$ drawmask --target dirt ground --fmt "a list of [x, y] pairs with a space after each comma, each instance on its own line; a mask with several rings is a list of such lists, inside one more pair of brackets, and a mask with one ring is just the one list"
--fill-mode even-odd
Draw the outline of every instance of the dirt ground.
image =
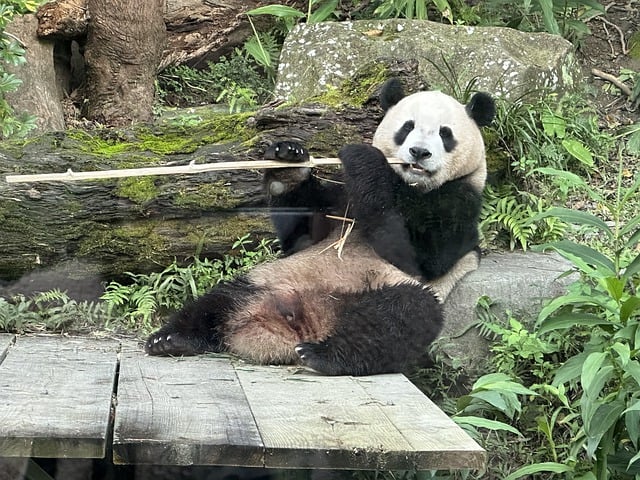
[[[605, 6], [606, 14], [592, 19], [587, 23], [592, 33], [581, 41], [577, 53], [580, 61], [585, 71], [585, 75], [594, 86], [597, 91], [597, 104], [603, 116], [604, 125], [613, 127], [631, 124], [640, 121], [640, 107], [631, 104], [627, 95], [621, 94], [617, 88], [608, 88], [614, 85], [607, 80], [593, 74], [593, 68], [614, 77], [619, 77], [621, 69], [628, 69], [640, 73], [640, 58], [633, 59], [629, 54], [631, 35], [640, 36], [640, 1], [634, 0], [604, 2], [600, 2]], [[632, 83], [626, 82], [629, 88], [633, 87]]]

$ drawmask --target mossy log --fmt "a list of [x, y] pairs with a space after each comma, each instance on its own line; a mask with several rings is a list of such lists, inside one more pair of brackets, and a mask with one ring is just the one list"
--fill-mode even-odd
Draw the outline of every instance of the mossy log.
[[162, 269], [175, 259], [181, 261], [199, 252], [202, 257], [216, 257], [227, 252], [238, 237], [250, 232], [256, 239], [273, 236], [262, 190], [262, 171], [241, 170], [170, 176], [152, 176], [107, 180], [70, 182], [6, 183], [4, 175], [115, 169], [239, 160], [261, 159], [265, 146], [276, 140], [295, 139], [306, 144], [314, 156], [334, 156], [342, 144], [354, 142], [369, 142], [381, 114], [377, 106], [332, 108], [315, 104], [297, 107], [267, 108], [253, 114], [213, 114], [209, 108], [175, 114], [150, 126], [122, 129], [73, 130], [39, 136], [22, 142], [0, 142], [0, 279], [13, 280], [35, 269], [63, 268], [70, 277], [99, 276], [103, 278], [116, 278], [124, 272], [145, 272]]

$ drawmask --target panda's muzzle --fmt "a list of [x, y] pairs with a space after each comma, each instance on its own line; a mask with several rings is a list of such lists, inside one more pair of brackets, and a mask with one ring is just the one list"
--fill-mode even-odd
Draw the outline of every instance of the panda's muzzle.
[[432, 154], [428, 149], [420, 147], [412, 147], [409, 149], [409, 153], [411, 156], [411, 162], [403, 166], [405, 170], [409, 170], [409, 169], [415, 173], [422, 174], [427, 174], [429, 175], [433, 173], [429, 169], [425, 164], [427, 159], [431, 158]]
[[408, 150], [413, 160], [417, 163], [423, 160], [429, 159], [432, 155], [432, 154], [428, 149], [420, 147], [412, 147]]

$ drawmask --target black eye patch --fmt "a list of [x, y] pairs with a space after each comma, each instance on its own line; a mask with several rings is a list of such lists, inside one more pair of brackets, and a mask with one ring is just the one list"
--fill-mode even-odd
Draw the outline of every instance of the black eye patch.
[[453, 135], [452, 129], [446, 126], [441, 126], [439, 132], [439, 134], [442, 140], [445, 151], [449, 153], [456, 147], [457, 143]]
[[410, 120], [405, 122], [402, 126], [394, 135], [394, 142], [398, 145], [402, 145], [411, 131], [413, 130], [415, 126], [414, 121]]

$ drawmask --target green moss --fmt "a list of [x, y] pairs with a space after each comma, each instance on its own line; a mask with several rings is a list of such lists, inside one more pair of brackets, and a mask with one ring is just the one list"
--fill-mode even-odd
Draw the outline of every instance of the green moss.
[[201, 184], [196, 187], [195, 191], [183, 192], [185, 191], [178, 192], [175, 197], [175, 205], [181, 207], [187, 208], [192, 207], [203, 209], [214, 207], [221, 208], [234, 208], [238, 203], [238, 199], [231, 195], [231, 191], [224, 180], [218, 180], [216, 182]]
[[120, 197], [126, 198], [136, 203], [141, 204], [148, 202], [154, 199], [158, 196], [159, 190], [155, 183], [154, 177], [148, 176], [142, 177], [130, 177], [119, 180], [115, 193]]
[[130, 151], [133, 147], [134, 143], [125, 141], [117, 136], [106, 139], [97, 134], [91, 134], [82, 130], [70, 130], [66, 134], [67, 138], [74, 141], [73, 145], [81, 152], [88, 153], [109, 158], [124, 152]]
[[390, 75], [388, 67], [384, 62], [371, 62], [359, 68], [352, 78], [345, 80], [339, 88], [329, 88], [326, 93], [314, 99], [319, 102], [333, 107], [344, 105], [348, 105], [356, 107], [360, 107], [375, 95], [378, 87], [388, 79]]
[[[146, 221], [114, 228], [108, 227], [94, 229], [85, 236], [79, 246], [78, 255], [102, 258], [107, 258], [103, 252], [108, 252], [108, 256], [121, 257], [134, 256], [138, 258], [156, 259], [168, 249], [163, 238], [155, 232], [158, 221]], [[129, 270], [125, 267], [122, 271]]]
[[312, 137], [307, 140], [306, 145], [309, 150], [314, 152], [314, 155], [321, 156], [334, 157], [342, 146], [349, 143], [360, 143], [364, 141], [361, 133], [355, 127], [345, 124], [335, 123], [332, 125], [322, 130], [317, 131]]
[[247, 234], [247, 232], [265, 233], [272, 232], [272, 228], [270, 220], [267, 215], [250, 215], [236, 214], [217, 221], [208, 228], [192, 227], [185, 233], [187, 238], [195, 245], [202, 245], [206, 251], [210, 245], [223, 245], [230, 246], [237, 239]]
[[183, 123], [176, 118], [161, 121], [152, 127], [144, 126], [138, 126], [130, 130], [107, 129], [94, 131], [89, 133], [81, 130], [70, 130], [67, 134], [67, 142], [61, 148], [78, 150], [85, 153], [108, 158], [124, 154], [136, 154], [147, 153], [146, 159], [157, 159], [154, 155], [160, 157], [173, 154], [187, 154], [195, 152], [199, 147], [207, 144], [249, 140], [256, 133], [245, 125], [251, 113], [233, 114], [223, 114], [211, 112], [210, 116], [200, 116], [196, 119], [190, 118], [189, 122]]

